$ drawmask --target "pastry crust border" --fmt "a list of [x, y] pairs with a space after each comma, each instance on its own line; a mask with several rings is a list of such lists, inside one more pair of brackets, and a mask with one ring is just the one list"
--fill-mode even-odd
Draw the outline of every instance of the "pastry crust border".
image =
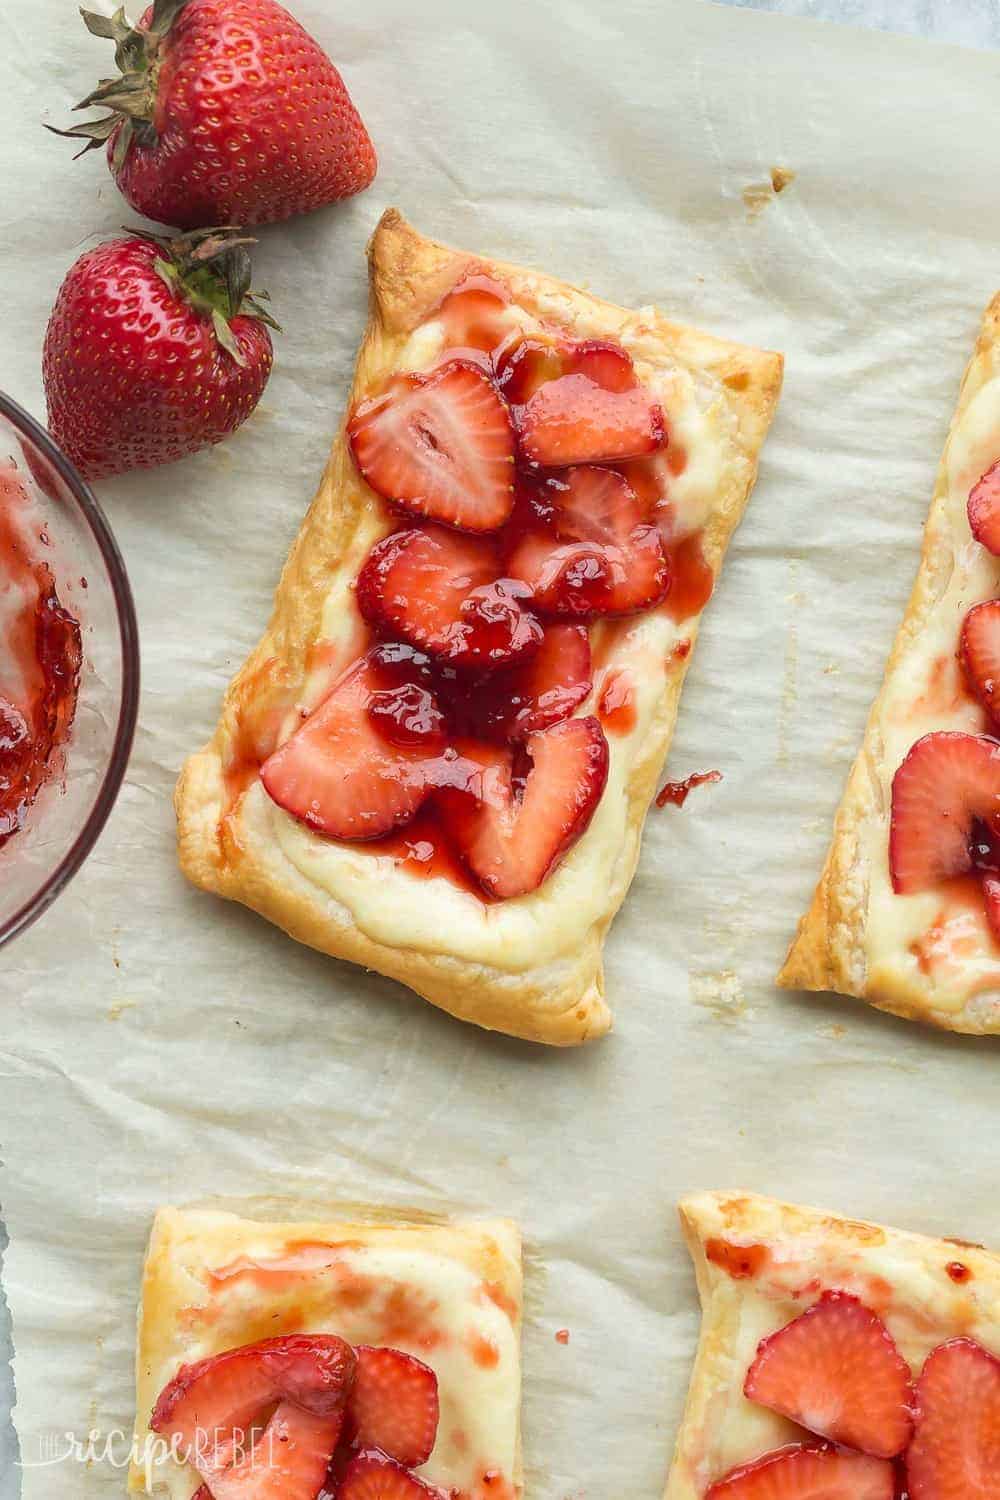
[[[968, 543], [968, 536], [956, 537], [947, 517], [949, 449], [953, 432], [984, 381], [997, 374], [1000, 363], [1000, 292], [985, 310], [978, 339], [962, 380], [958, 400], [939, 467], [926, 525], [916, 580], [886, 665], [883, 681], [868, 718], [862, 745], [852, 768], [835, 819], [831, 843], [810, 907], [801, 919], [776, 982], [781, 988], [818, 992], [831, 991], [861, 999], [880, 1010], [945, 1029], [972, 1034], [994, 1033], [998, 1027], [979, 1019], [972, 1004], [958, 1011], [951, 1007], [935, 1008], [933, 995], [899, 976], [873, 981], [868, 976], [866, 951], [868, 876], [864, 863], [862, 831], [873, 822], [888, 821], [879, 806], [878, 725], [887, 687], [947, 585], [957, 548]], [[956, 643], [961, 620], [956, 618]]]
[[[927, 1278], [927, 1288], [940, 1308], [940, 1325], [934, 1343], [964, 1332], [975, 1338], [982, 1333], [991, 1311], [991, 1343], [996, 1343], [997, 1307], [1000, 1300], [1000, 1255], [970, 1242], [922, 1235], [746, 1192], [706, 1191], [684, 1197], [679, 1204], [680, 1221], [695, 1271], [701, 1311], [699, 1339], [686, 1402], [665, 1492], [665, 1500], [703, 1500], [705, 1489], [722, 1473], [704, 1473], [715, 1412], [735, 1388], [741, 1390], [746, 1371], [735, 1359], [741, 1301], [752, 1282], [736, 1278], [707, 1258], [707, 1242], [717, 1236], [742, 1244], [782, 1245], [799, 1253], [803, 1282], [813, 1274], [842, 1281], [836, 1267], [855, 1264], [862, 1273], [888, 1272], [885, 1262]], [[958, 1259], [973, 1273], [966, 1284], [956, 1284], [945, 1268]], [[924, 1317], [925, 1306], [922, 1298], [917, 1313]]]
[[[512, 1324], [520, 1346], [523, 1305], [522, 1247], [519, 1226], [511, 1219], [446, 1218], [417, 1213], [400, 1218], [388, 1210], [352, 1204], [329, 1207], [330, 1218], [249, 1218], [229, 1210], [229, 1206], [161, 1207], [155, 1215], [144, 1262], [138, 1315], [135, 1368], [136, 1384], [135, 1454], [141, 1453], [149, 1433], [148, 1420], [162, 1386], [156, 1372], [172, 1365], [176, 1369], [185, 1359], [177, 1314], [190, 1300], [193, 1285], [185, 1270], [184, 1251], [192, 1251], [207, 1265], [224, 1265], [236, 1260], [251, 1242], [273, 1237], [276, 1252], [289, 1241], [349, 1242], [354, 1246], [415, 1248], [459, 1262], [496, 1287], [516, 1311]], [[127, 1486], [130, 1493], [147, 1494], [143, 1468], [133, 1461]], [[523, 1489], [522, 1442], [519, 1419], [513, 1480], [519, 1496]], [[273, 1204], [239, 1204], [245, 1212], [267, 1213]], [[290, 1211], [285, 1202], [276, 1211]]]
[[[604, 997], [602, 954], [605, 935], [629, 887], [637, 863], [642, 827], [671, 738], [688, 657], [669, 680], [629, 779], [626, 837], [617, 857], [603, 912], [573, 954], [515, 973], [445, 954], [421, 952], [376, 941], [358, 928], [347, 910], [239, 824], [238, 807], [227, 814], [223, 829], [224, 767], [235, 740], [241, 702], [268, 660], [276, 657], [298, 681], [304, 678], [307, 649], [318, 636], [330, 564], [349, 550], [352, 534], [372, 495], [353, 468], [341, 425], [318, 491], [283, 570], [267, 632], [227, 690], [219, 724], [210, 743], [186, 762], [175, 790], [179, 860], [184, 874], [196, 885], [249, 906], [304, 944], [396, 979], [453, 1016], [521, 1038], [556, 1045], [575, 1045], [609, 1031], [613, 1018]], [[529, 310], [540, 296], [558, 296], [569, 310], [597, 311], [621, 328], [636, 316], [558, 280], [446, 247], [419, 235], [394, 208], [384, 213], [369, 246], [370, 304], [368, 325], [361, 344], [348, 408], [392, 367], [407, 335], [430, 313], [469, 262], [511, 283], [517, 300]], [[778, 398], [783, 368], [782, 356], [738, 345], [653, 316], [643, 322], [665, 358], [722, 382], [737, 424], [737, 443], [748, 465], [737, 475], [728, 469], [703, 535], [704, 553], [717, 578], [727, 543], [745, 508], [756, 474], [758, 456]], [[687, 631], [694, 645], [697, 622]]]

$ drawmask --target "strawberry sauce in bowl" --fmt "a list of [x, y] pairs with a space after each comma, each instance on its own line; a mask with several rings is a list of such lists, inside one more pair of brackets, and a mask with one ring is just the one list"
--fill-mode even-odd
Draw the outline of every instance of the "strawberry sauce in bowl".
[[0, 945], [34, 921], [76, 873], [100, 833], [122, 782], [134, 730], [138, 697], [138, 644], [134, 607], [124, 565], [107, 522], [92, 493], [42, 428], [9, 398], [0, 393]]

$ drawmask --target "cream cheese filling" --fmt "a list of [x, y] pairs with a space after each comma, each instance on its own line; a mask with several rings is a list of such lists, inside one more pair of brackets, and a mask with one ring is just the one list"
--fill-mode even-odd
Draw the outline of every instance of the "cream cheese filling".
[[944, 525], [955, 540], [952, 573], [920, 632], [894, 666], [874, 726], [877, 736], [876, 778], [882, 817], [867, 820], [861, 854], [869, 873], [866, 948], [869, 983], [900, 981], [933, 995], [935, 1010], [953, 1013], [971, 1007], [984, 1015], [1000, 1009], [1000, 949], [991, 937], [980, 901], [967, 902], [939, 890], [900, 896], [892, 890], [888, 860], [888, 828], [892, 777], [912, 745], [923, 735], [940, 729], [982, 733], [982, 712], [961, 689], [961, 669], [956, 657], [962, 619], [972, 605], [1000, 595], [1000, 561], [972, 538], [967, 519], [968, 491], [1000, 455], [1000, 375], [982, 385], [952, 429], [947, 451]]

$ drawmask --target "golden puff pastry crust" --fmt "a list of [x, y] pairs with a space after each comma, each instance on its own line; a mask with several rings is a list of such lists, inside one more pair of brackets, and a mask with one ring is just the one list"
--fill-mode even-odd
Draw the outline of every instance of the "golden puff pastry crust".
[[1000, 454], [1000, 294], [987, 307], [975, 349], [966, 370], [938, 474], [925, 530], [918, 575], [836, 817], [831, 845], [810, 908], [802, 919], [776, 983], [788, 989], [840, 992], [900, 1016], [955, 1031], [977, 1034], [1000, 1034], [1000, 950], [991, 939], [981, 910], [957, 910], [950, 916], [936, 893], [903, 897], [893, 895], [887, 866], [892, 777], [910, 747], [921, 735], [936, 729], [982, 732], [982, 713], [963, 690], [957, 652], [963, 616], [973, 604], [1000, 594], [1000, 565], [971, 536], [967, 516], [968, 490]]
[[[166, 1456], [147, 1425], [158, 1395], [181, 1366], [265, 1338], [294, 1333], [335, 1333], [353, 1344], [387, 1344], [415, 1355], [436, 1370], [441, 1411], [437, 1441], [421, 1477], [468, 1500], [516, 1500], [522, 1489], [520, 1421], [520, 1345], [523, 1293], [520, 1231], [512, 1220], [447, 1220], [430, 1216], [394, 1217], [387, 1211], [350, 1205], [321, 1218], [251, 1219], [218, 1208], [161, 1208], [155, 1217], [144, 1266], [138, 1322], [134, 1461], [129, 1476], [129, 1491], [187, 1500], [199, 1487], [194, 1471]], [[247, 1205], [256, 1214], [274, 1209], [270, 1205]]]
[[[394, 978], [456, 1017], [523, 1038], [556, 1045], [577, 1044], [607, 1032], [613, 1019], [604, 994], [602, 951], [606, 933], [634, 875], [643, 823], [671, 737], [678, 699], [698, 624], [697, 613], [658, 635], [648, 615], [613, 628], [596, 624], [609, 668], [620, 659], [651, 665], [644, 710], [629, 741], [613, 745], [608, 787], [590, 828], [541, 887], [527, 896], [489, 906], [441, 879], [417, 879], [384, 857], [323, 841], [270, 804], [258, 779], [232, 790], [241, 737], [272, 700], [307, 695], [315, 653], [343, 668], [358, 654], [358, 618], [350, 586], [372, 543], [391, 528], [388, 510], [355, 471], [342, 430], [335, 441], [321, 485], [284, 569], [266, 634], [226, 693], [220, 722], [210, 743], [186, 762], [176, 792], [181, 867], [194, 884], [250, 906], [305, 944]], [[469, 271], [503, 279], [525, 327], [540, 319], [581, 337], [616, 337], [631, 354], [642, 377], [661, 392], [672, 435], [680, 434], [691, 456], [677, 494], [701, 526], [704, 556], [715, 577], [755, 479], [758, 455], [780, 392], [782, 357], [730, 343], [668, 321], [651, 309], [628, 311], [539, 273], [458, 252], [420, 236], [394, 209], [384, 214], [369, 247], [370, 317], [358, 359], [349, 406], [398, 368], [421, 368], [433, 343], [434, 313], [447, 293]]]
[[664, 1500], [701, 1500], [709, 1486], [732, 1468], [784, 1444], [803, 1441], [803, 1429], [743, 1397], [742, 1386], [760, 1340], [792, 1320], [826, 1290], [844, 1290], [858, 1297], [882, 1318], [915, 1375], [934, 1346], [952, 1337], [969, 1336], [1000, 1355], [1000, 1255], [964, 1241], [929, 1237], [743, 1192], [703, 1192], [682, 1199], [679, 1215], [695, 1268], [702, 1315], [698, 1349]]

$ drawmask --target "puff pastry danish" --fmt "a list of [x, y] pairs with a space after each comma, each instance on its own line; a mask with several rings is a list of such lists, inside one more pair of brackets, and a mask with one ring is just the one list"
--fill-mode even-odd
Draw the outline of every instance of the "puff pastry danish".
[[[163, 1208], [156, 1215], [146, 1258], [139, 1311], [135, 1445], [129, 1487], [132, 1492], [204, 1500], [204, 1438], [197, 1471], [188, 1455], [200, 1449], [176, 1440], [184, 1428], [177, 1409], [200, 1377], [199, 1420], [221, 1442], [218, 1415], [231, 1402], [233, 1358], [260, 1374], [269, 1358], [286, 1385], [297, 1379], [300, 1401], [311, 1402], [307, 1369], [313, 1343], [328, 1357], [340, 1348], [353, 1370], [346, 1426], [342, 1469], [354, 1450], [377, 1446], [407, 1468], [406, 1493], [434, 1500], [438, 1489], [464, 1500], [515, 1500], [521, 1491], [520, 1402], [521, 1253], [519, 1232], [511, 1221], [396, 1222], [370, 1211], [354, 1211], [335, 1221], [258, 1222], [216, 1210]], [[228, 1471], [215, 1490], [234, 1499], [244, 1491]], [[374, 1360], [374, 1377], [365, 1385], [366, 1417], [359, 1415], [364, 1360]], [[431, 1423], [424, 1428], [422, 1379], [431, 1387]], [[229, 1355], [229, 1392], [213, 1376]], [[362, 1432], [377, 1404], [382, 1433]], [[274, 1491], [287, 1499], [299, 1492], [289, 1478]], [[258, 1473], [253, 1496], [272, 1495]], [[237, 1462], [230, 1451], [222, 1455], [227, 1466]], [[243, 1420], [257, 1422], [248, 1405]], [[414, 1395], [406, 1376], [417, 1378]]]
[[964, 1241], [935, 1239], [745, 1193], [704, 1192], [682, 1200], [679, 1213], [695, 1267], [702, 1310], [701, 1332], [686, 1407], [666, 1491], [666, 1500], [751, 1500], [754, 1495], [801, 1494], [893, 1499], [897, 1467], [906, 1470], [913, 1500], [960, 1492], [950, 1487], [959, 1473], [969, 1476], [968, 1494], [983, 1494], [971, 1477], [995, 1472], [982, 1448], [1000, 1412], [1000, 1256]]
[[1000, 847], [994, 848], [1000, 810], [1000, 754], [995, 747], [1000, 699], [993, 703], [993, 678], [1000, 679], [992, 635], [1000, 617], [1000, 536], [988, 526], [1000, 499], [1000, 300], [999, 296], [987, 308], [979, 338], [964, 378], [931, 503], [917, 579], [841, 803], [830, 848], [811, 907], [802, 920], [777, 983], [787, 988], [839, 991], [901, 1016], [968, 1033], [1000, 1033]]
[[[186, 763], [176, 791], [181, 868], [198, 885], [251, 906], [301, 941], [399, 980], [452, 1015], [521, 1037], [559, 1045], [579, 1043], [610, 1028], [601, 967], [604, 938], [634, 873], [643, 822], [668, 745], [697, 624], [756, 476], [757, 459], [780, 389], [782, 358], [673, 324], [648, 308], [632, 313], [536, 272], [458, 252], [423, 238], [390, 209], [370, 243], [371, 307], [345, 426], [283, 574], [267, 633], [229, 689], [214, 739]], [[439, 754], [445, 720], [474, 738]], [[327, 754], [333, 740], [345, 748], [339, 764]]]

